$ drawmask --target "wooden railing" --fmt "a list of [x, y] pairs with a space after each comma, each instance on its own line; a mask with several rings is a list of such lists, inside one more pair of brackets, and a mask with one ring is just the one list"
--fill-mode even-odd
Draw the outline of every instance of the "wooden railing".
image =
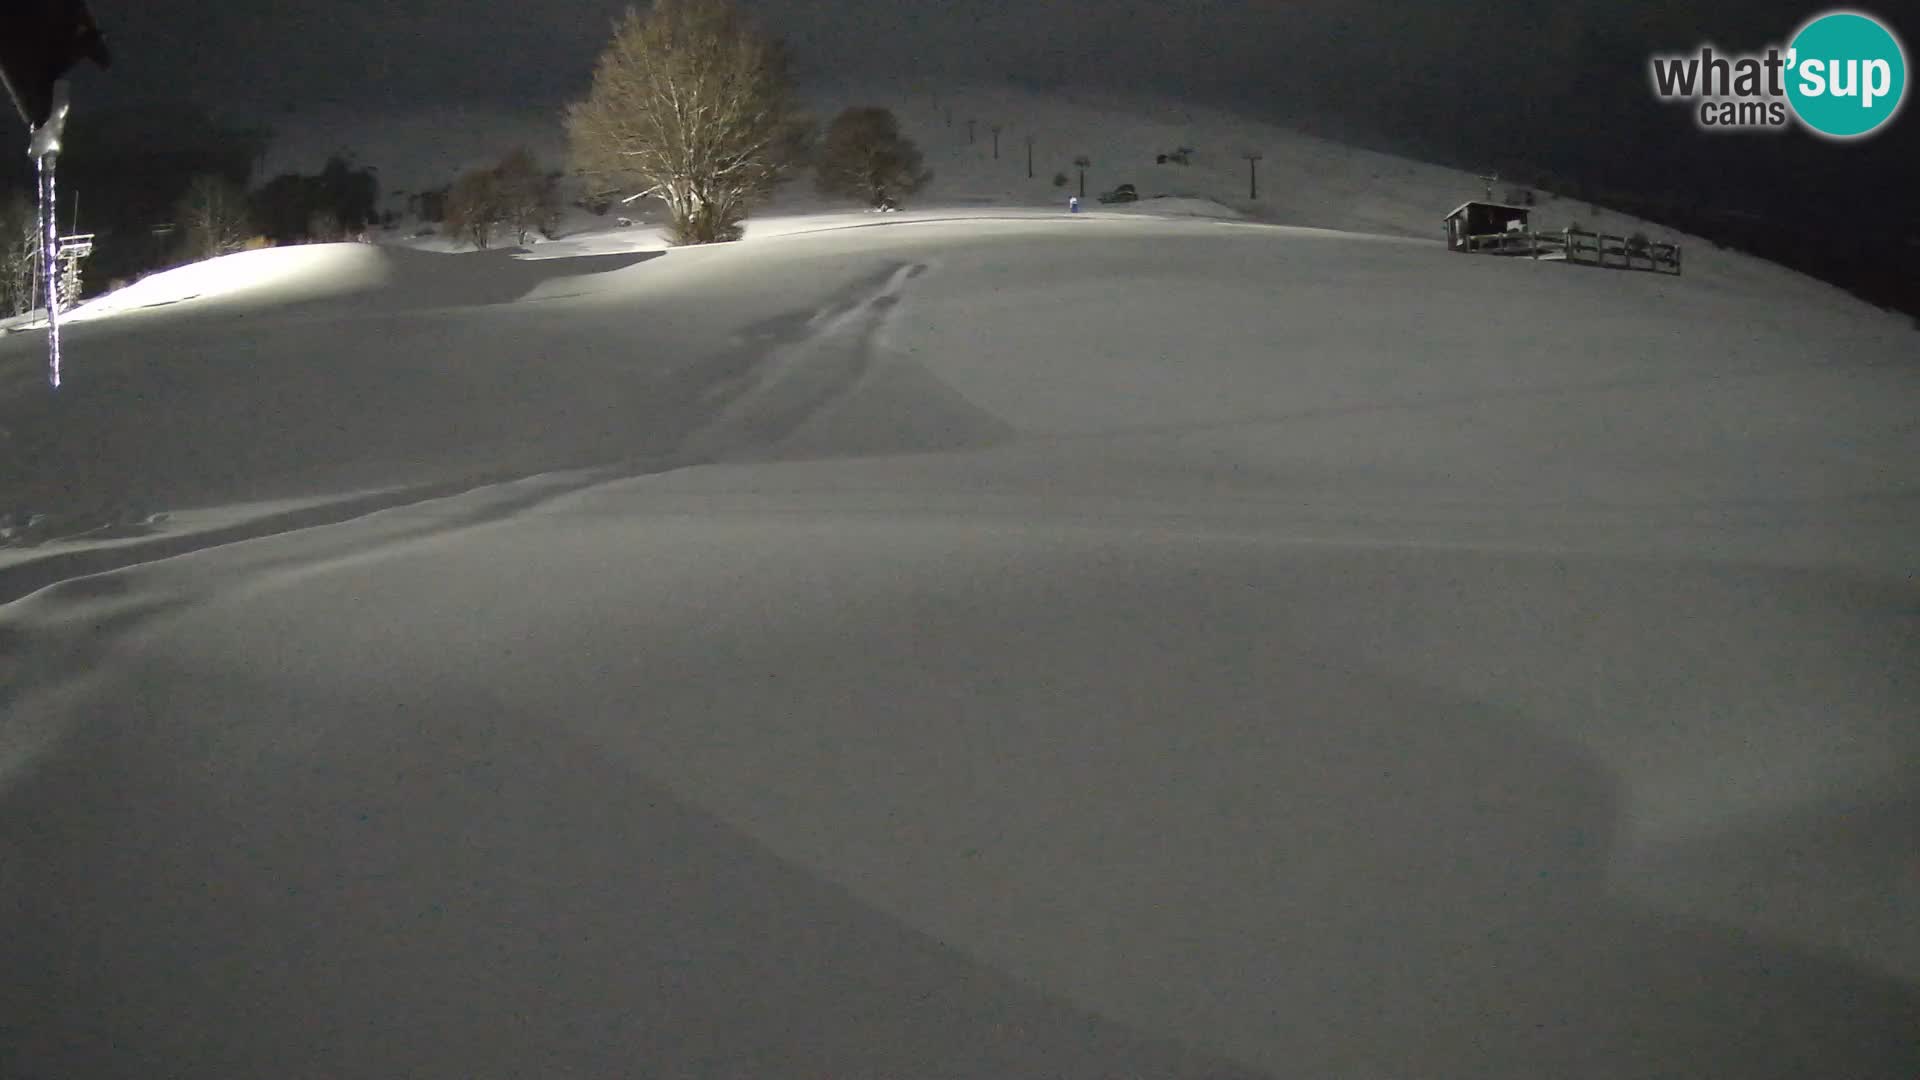
[[1679, 244], [1646, 240], [1636, 242], [1633, 238], [1568, 229], [1562, 233], [1567, 261], [1588, 262], [1594, 265], [1668, 273], [1678, 275], [1682, 270], [1681, 248]]
[[1670, 242], [1636, 241], [1632, 238], [1569, 228], [1558, 232], [1511, 231], [1467, 236], [1464, 249], [1469, 252], [1557, 259], [1602, 267], [1657, 272], [1678, 275], [1683, 271], [1681, 246]]
[[1504, 231], [1506, 232], [1471, 235], [1466, 238], [1466, 251], [1480, 253], [1519, 255], [1535, 255], [1542, 245], [1554, 242], [1557, 238], [1550, 234], [1539, 234], [1523, 231]]

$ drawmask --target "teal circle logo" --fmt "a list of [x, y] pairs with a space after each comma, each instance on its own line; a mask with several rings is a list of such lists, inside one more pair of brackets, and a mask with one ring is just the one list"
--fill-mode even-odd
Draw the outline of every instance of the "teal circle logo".
[[1849, 139], [1869, 134], [1890, 121], [1901, 106], [1906, 86], [1906, 60], [1901, 44], [1888, 27], [1872, 17], [1855, 12], [1831, 12], [1806, 23], [1790, 43], [1787, 96], [1800, 121], [1818, 134], [1838, 139]]

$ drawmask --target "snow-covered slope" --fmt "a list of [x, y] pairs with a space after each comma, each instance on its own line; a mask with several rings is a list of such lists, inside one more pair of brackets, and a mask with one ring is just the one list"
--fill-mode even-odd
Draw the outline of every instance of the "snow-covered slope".
[[[1462, 201], [1483, 195], [1483, 181], [1472, 173], [1374, 152], [1222, 110], [1100, 92], [1049, 95], [1001, 85], [954, 86], [937, 91], [903, 85], [817, 86], [806, 93], [807, 106], [823, 123], [850, 104], [893, 108], [935, 175], [930, 187], [907, 202], [920, 210], [1054, 207], [1080, 188], [1075, 158], [1085, 156], [1087, 202], [1125, 182], [1135, 185], [1146, 205], [1099, 210], [1246, 218], [1263, 222], [1430, 239], [1441, 237], [1441, 217]], [[526, 146], [552, 168], [564, 165], [565, 143], [559, 110], [545, 107], [514, 111], [437, 107], [368, 115], [319, 109], [275, 118], [277, 140], [263, 174], [320, 168], [328, 155], [348, 148], [357, 160], [379, 168], [383, 191], [390, 195], [446, 185], [463, 169], [490, 163], [514, 146]], [[1801, 294], [1806, 300], [1852, 310], [1852, 298], [1782, 267], [1727, 250], [1660, 224], [1538, 190], [1533, 223], [1546, 231], [1576, 225], [1625, 235], [1638, 231], [1684, 244], [1689, 270]], [[574, 206], [564, 210], [560, 254], [664, 249], [659, 206], [648, 200], [596, 217]], [[790, 231], [792, 217], [860, 212], [842, 200], [821, 197], [805, 174], [780, 190], [748, 226], [749, 236]], [[419, 236], [424, 223], [404, 219], [380, 241], [438, 251], [463, 249], [465, 245], [438, 234]], [[1258, 153], [1258, 198], [1250, 197], [1248, 153]], [[1155, 161], [1183, 147], [1193, 150], [1186, 165]], [[1517, 179], [1496, 182], [1496, 197], [1525, 185]], [[1028, 176], [1026, 144], [1033, 138], [1033, 177]], [[999, 155], [995, 157], [991, 126], [1001, 125]], [[391, 209], [405, 210], [402, 197], [388, 199]], [[1054, 185], [1056, 173], [1070, 178], [1065, 188]], [[635, 222], [620, 228], [618, 215]]]
[[[1694, 266], [1680, 279], [1448, 254], [1431, 241], [1234, 221], [954, 205], [902, 215], [772, 216], [744, 243], [635, 260], [324, 250], [280, 287], [76, 322], [66, 390], [46, 393], [30, 335], [0, 339], [7, 498], [188, 512], [388, 493], [381, 512], [199, 551], [154, 548], [176, 525], [117, 549], [124, 569], [62, 581], [0, 607], [0, 1007], [6, 1075], [803, 1076], [1913, 1076], [1920, 991], [1915, 550], [1914, 330], [1795, 278]], [[0, 567], [10, 599], [72, 549], [50, 544]], [[526, 477], [450, 495], [465, 478]]]

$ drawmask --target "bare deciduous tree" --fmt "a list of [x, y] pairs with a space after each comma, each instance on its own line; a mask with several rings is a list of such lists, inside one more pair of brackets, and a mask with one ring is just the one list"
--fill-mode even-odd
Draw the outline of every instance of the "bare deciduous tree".
[[0, 316], [18, 315], [33, 307], [39, 252], [39, 222], [34, 204], [23, 195], [15, 193], [0, 203]]
[[344, 225], [338, 213], [331, 209], [321, 208], [313, 211], [309, 214], [307, 222], [307, 240], [312, 243], [331, 243], [343, 241], [346, 234]]
[[875, 208], [888, 204], [894, 195], [910, 194], [923, 188], [933, 174], [922, 167], [922, 154], [911, 140], [901, 135], [896, 118], [888, 109], [877, 107], [857, 107], [846, 109], [830, 123], [816, 155], [816, 185], [823, 194], [844, 194], [868, 200]]
[[534, 232], [549, 232], [555, 225], [556, 199], [553, 180], [542, 170], [534, 157], [525, 148], [517, 148], [503, 158], [494, 171], [502, 223], [512, 230], [518, 244], [525, 245]]
[[796, 116], [785, 50], [751, 27], [730, 0], [656, 0], [646, 13], [631, 8], [616, 25], [614, 39], [600, 58], [588, 97], [568, 107], [567, 125], [574, 164], [593, 193], [659, 197], [666, 205], [676, 243], [705, 243], [737, 238], [752, 202], [768, 194], [802, 156], [808, 127]]
[[207, 174], [195, 177], [175, 209], [175, 224], [185, 258], [196, 261], [233, 253], [244, 249], [252, 231], [250, 210], [246, 194], [239, 186], [223, 176]]
[[451, 187], [446, 198], [443, 220], [448, 234], [483, 250], [490, 246], [494, 230], [507, 219], [501, 192], [499, 176], [494, 167], [473, 169], [459, 177]]
[[493, 166], [474, 169], [460, 176], [447, 191], [441, 213], [448, 233], [481, 249], [489, 248], [496, 230], [503, 227], [511, 231], [517, 243], [524, 245], [532, 233], [552, 228], [557, 207], [553, 183], [526, 149], [517, 147]]

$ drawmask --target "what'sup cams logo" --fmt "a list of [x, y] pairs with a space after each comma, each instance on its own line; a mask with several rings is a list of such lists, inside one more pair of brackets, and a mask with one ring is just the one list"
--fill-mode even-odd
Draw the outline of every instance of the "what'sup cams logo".
[[1771, 46], [1764, 53], [1726, 54], [1704, 45], [1695, 54], [1654, 56], [1649, 65], [1654, 94], [1663, 100], [1689, 102], [1698, 127], [1709, 130], [1782, 130], [1795, 121], [1818, 136], [1840, 140], [1861, 138], [1883, 130], [1899, 111], [1905, 97], [1907, 66], [1903, 45], [1887, 23], [1856, 11], [1834, 11], [1819, 16], [1802, 25], [1785, 47]]

